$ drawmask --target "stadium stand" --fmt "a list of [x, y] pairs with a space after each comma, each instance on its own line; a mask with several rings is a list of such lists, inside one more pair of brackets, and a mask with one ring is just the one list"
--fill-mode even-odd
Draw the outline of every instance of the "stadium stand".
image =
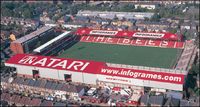
[[52, 27], [49, 27], [45, 26], [31, 33], [20, 38], [15, 41], [11, 42], [11, 43], [10, 47], [12, 51], [16, 54], [21, 53], [29, 53], [33, 51], [33, 49], [34, 49], [50, 40], [51, 39], [55, 36], [54, 33], [55, 33]]
[[[185, 47], [181, 56], [179, 60], [178, 61], [177, 65], [176, 65], [175, 69], [188, 70], [188, 66], [193, 59], [194, 61], [194, 55], [195, 57], [194, 52], [195, 54], [197, 50], [195, 45], [194, 44], [190, 42], [186, 42]], [[190, 64], [189, 68], [191, 66]]]
[[48, 42], [37, 48], [33, 51], [35, 53], [33, 54], [44, 55], [54, 55], [56, 54], [63, 49], [68, 45], [73, 42], [74, 38], [70, 33], [70, 31], [67, 31], [58, 36]]
[[183, 42], [169, 41], [154, 39], [148, 39], [132, 38], [133, 39], [125, 38], [110, 37], [102, 36], [81, 36], [81, 37], [80, 41], [83, 42], [88, 42], [99, 43], [114, 44], [125, 45], [142, 46], [160, 47], [165, 48], [182, 48], [184, 47], [184, 43]]
[[68, 33], [69, 35], [69, 31], [68, 31], [66, 32], [65, 32], [62, 34], [49, 41], [41, 46], [35, 49], [34, 48], [34, 52], [35, 52], [39, 53], [43, 51], [47, 48], [52, 46], [54, 43], [60, 39], [63, 39]]

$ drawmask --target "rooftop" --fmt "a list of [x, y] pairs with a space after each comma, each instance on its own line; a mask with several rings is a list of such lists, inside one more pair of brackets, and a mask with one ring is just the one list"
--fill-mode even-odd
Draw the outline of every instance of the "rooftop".
[[46, 26], [43, 27], [31, 33], [20, 38], [13, 42], [14, 43], [22, 43], [35, 37], [40, 35], [42, 33], [48, 30], [52, 29], [52, 27]]

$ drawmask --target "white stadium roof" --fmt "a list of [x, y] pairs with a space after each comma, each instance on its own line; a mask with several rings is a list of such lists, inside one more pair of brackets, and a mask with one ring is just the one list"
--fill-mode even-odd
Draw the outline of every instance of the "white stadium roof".
[[70, 31], [67, 31], [58, 36], [54, 38], [46, 43], [35, 49], [34, 48], [34, 52], [41, 52], [41, 50], [42, 50], [46, 47], [60, 39], [66, 36], [68, 36], [66, 35], [70, 33]]

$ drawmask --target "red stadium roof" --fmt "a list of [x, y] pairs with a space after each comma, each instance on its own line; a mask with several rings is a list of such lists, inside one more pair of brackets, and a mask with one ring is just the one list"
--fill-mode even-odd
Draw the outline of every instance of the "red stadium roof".
[[177, 84], [183, 84], [184, 82], [184, 75], [182, 74], [178, 74], [162, 72], [148, 70], [128, 69], [122, 68], [118, 68], [110, 67], [106, 66], [106, 63], [102, 62], [91, 61], [85, 60], [80, 60], [65, 58], [61, 58], [44, 56], [40, 56], [24, 54], [18, 54], [8, 59], [10, 60], [6, 61], [6, 65], [13, 64], [18, 65], [31, 66], [38, 67], [55, 69], [62, 70], [68, 70], [76, 72], [80, 72], [92, 74], [103, 75], [112, 76], [111, 78], [106, 78], [109, 79], [113, 79], [112, 77], [119, 77], [137, 79], [148, 80], [155, 81], [172, 83]]
[[100, 30], [85, 28], [79, 28], [75, 33], [75, 34], [80, 35], [98, 35], [107, 36], [122, 37], [126, 37], [133, 38], [131, 37], [144, 38], [153, 38], [157, 39], [170, 40], [180, 40], [178, 39], [179, 37], [181, 41], [182, 40], [182, 36], [178, 37], [178, 35], [174, 34], [167, 32], [169, 33], [162, 33], [164, 32], [160, 33], [150, 32], [146, 32], [130, 31], [122, 31], [106, 30]]

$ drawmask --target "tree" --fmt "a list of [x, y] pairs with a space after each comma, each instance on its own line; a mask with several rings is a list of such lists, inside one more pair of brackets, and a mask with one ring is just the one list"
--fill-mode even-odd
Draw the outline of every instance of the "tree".
[[194, 89], [194, 94], [195, 92], [196, 96], [199, 96], [200, 94], [200, 88], [196, 87]]
[[1, 10], [1, 12], [2, 10], [1, 15], [4, 16], [12, 17], [13, 13], [13, 11], [7, 8]]
[[31, 10], [29, 9], [25, 9], [22, 13], [25, 19], [26, 18], [33, 18], [33, 15]]
[[196, 66], [194, 63], [192, 66], [189, 72], [193, 74], [200, 74], [199, 69], [199, 64], [197, 62]]
[[113, 19], [114, 20], [119, 20], [117, 16], [115, 15]]
[[177, 31], [177, 29], [170, 29], [171, 34], [172, 33], [176, 33]]
[[134, 10], [135, 6], [130, 4], [126, 4], [128, 5], [124, 5], [120, 10], [120, 11], [127, 12], [132, 12]]
[[160, 21], [161, 16], [159, 14], [155, 13], [151, 18], [151, 21]]

